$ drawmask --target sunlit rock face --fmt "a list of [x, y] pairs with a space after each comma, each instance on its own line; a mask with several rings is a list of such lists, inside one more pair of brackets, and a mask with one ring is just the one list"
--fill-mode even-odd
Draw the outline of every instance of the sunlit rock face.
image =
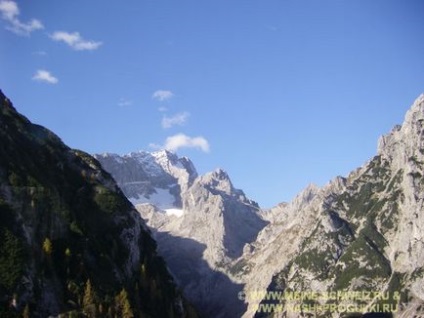
[[[194, 303], [199, 311], [209, 317], [241, 317], [247, 306], [236, 297], [243, 287], [242, 283], [231, 275], [233, 265], [241, 256], [245, 247], [256, 240], [257, 234], [268, 222], [262, 219], [257, 203], [248, 199], [242, 191], [235, 188], [226, 172], [221, 169], [199, 176], [190, 160], [164, 150], [152, 153], [138, 152], [122, 156], [111, 154], [95, 155], [104, 168], [112, 174], [127, 196], [134, 204], [151, 229], [158, 244], [159, 253], [164, 257], [172, 273], [187, 297]], [[221, 290], [214, 294], [212, 290]]]
[[[362, 305], [360, 312], [384, 311], [382, 305], [394, 305], [395, 317], [423, 316], [424, 292], [424, 240], [424, 210], [423, 206], [424, 186], [424, 96], [420, 95], [407, 113], [403, 124], [394, 128], [389, 134], [379, 139], [377, 155], [345, 178], [338, 178], [316, 191], [316, 195], [303, 206], [292, 207], [299, 197], [289, 204], [280, 206], [266, 213], [273, 220], [259, 235], [260, 239], [266, 232], [268, 237], [262, 242], [268, 242], [274, 238], [274, 243], [263, 243], [255, 249], [260, 260], [267, 251], [279, 251], [280, 259], [272, 258], [273, 252], [267, 252], [271, 257], [280, 268], [267, 285], [268, 291], [277, 290], [315, 292], [322, 295], [331, 291], [347, 292], [352, 291], [381, 292], [390, 298], [353, 299], [353, 303]], [[256, 312], [256, 317], [269, 316], [264, 307], [258, 308], [258, 301], [251, 301], [245, 316], [250, 317]], [[274, 316], [298, 317], [300, 313], [284, 310]], [[341, 317], [341, 313], [334, 310], [320, 313], [322, 317]], [[296, 222], [302, 223], [296, 230], [296, 235], [290, 240], [290, 234]], [[246, 289], [258, 289], [252, 277], [252, 283], [248, 283]], [[318, 299], [317, 304], [331, 304], [332, 300]], [[281, 304], [290, 305], [294, 302], [285, 300]], [[257, 262], [256, 268], [261, 268], [262, 260]], [[348, 305], [348, 300], [338, 301], [342, 304]], [[271, 270], [262, 277], [270, 277]], [[280, 240], [276, 239], [274, 233], [278, 233]]]
[[[377, 155], [345, 177], [337, 177], [321, 188], [310, 184], [290, 202], [282, 203], [271, 209], [262, 210], [240, 190], [235, 189], [227, 173], [220, 169], [199, 177], [189, 160], [164, 151], [154, 154], [142, 153], [145, 167], [132, 162], [140, 161], [135, 154], [115, 158], [112, 165], [106, 155], [98, 158], [123, 188], [126, 195], [133, 201], [158, 240], [159, 251], [168, 262], [172, 273], [188, 297], [195, 302], [207, 317], [265, 316], [282, 317], [299, 317], [299, 312], [284, 310], [272, 313], [263, 309], [270, 301], [263, 297], [267, 292], [280, 291], [317, 292], [320, 296], [333, 291], [344, 293], [358, 291], [389, 294], [389, 299], [353, 299], [353, 303], [359, 306], [357, 315], [376, 310], [376, 306], [386, 304], [397, 310], [395, 317], [407, 317], [424, 315], [424, 239], [423, 201], [424, 193], [424, 96], [421, 95], [406, 114], [405, 121], [379, 140]], [[342, 317], [341, 313], [333, 309], [316, 314], [323, 317]], [[305, 302], [281, 300], [271, 304], [298, 305]], [[331, 299], [315, 299], [311, 304], [331, 305]], [[348, 305], [347, 300], [342, 300], [341, 305]], [[214, 293], [213, 289], [226, 292]]]

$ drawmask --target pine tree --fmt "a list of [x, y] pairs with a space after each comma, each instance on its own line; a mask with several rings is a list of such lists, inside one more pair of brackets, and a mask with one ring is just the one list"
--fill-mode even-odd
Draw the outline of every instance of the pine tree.
[[117, 297], [116, 296], [116, 301], [118, 309], [119, 316], [123, 318], [133, 318], [134, 316], [128, 297], [128, 292], [124, 289], [123, 288]]
[[43, 243], [43, 250], [47, 255], [51, 255], [51, 254], [53, 250], [53, 248], [51, 240], [48, 238], [46, 238]]
[[148, 281], [146, 267], [144, 263], [142, 265], [141, 263], [140, 277], [141, 285], [141, 289], [144, 291], [146, 291], [148, 286]]
[[91, 281], [88, 279], [86, 283], [86, 284], [83, 297], [82, 305], [84, 313], [89, 317], [94, 317], [97, 315], [96, 314], [95, 294], [92, 287]]
[[65, 255], [67, 258], [71, 257], [72, 254], [69, 248], [66, 248], [65, 253]]
[[70, 271], [70, 259], [72, 255], [71, 250], [68, 248], [66, 248], [65, 253], [65, 261], [66, 269], [66, 273], [69, 277]]
[[30, 318], [30, 311], [29, 306], [27, 303], [23, 311], [22, 316], [24, 318]]

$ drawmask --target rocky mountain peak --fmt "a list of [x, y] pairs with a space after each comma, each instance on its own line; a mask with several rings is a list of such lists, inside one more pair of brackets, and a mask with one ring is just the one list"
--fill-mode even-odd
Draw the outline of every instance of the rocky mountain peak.
[[109, 171], [115, 178], [123, 191], [133, 204], [151, 203], [163, 209], [166, 208], [181, 207], [180, 193], [185, 192], [197, 177], [197, 172], [192, 163], [189, 159], [185, 157], [179, 158], [175, 153], [165, 150], [162, 150], [154, 152], [140, 151], [130, 153], [122, 156], [115, 154], [107, 154], [95, 155], [105, 169]]
[[213, 191], [220, 191], [226, 194], [231, 195], [234, 191], [234, 189], [231, 181], [227, 173], [223, 169], [219, 168], [209, 173], [208, 173], [203, 176], [201, 176], [199, 182]]
[[[242, 288], [226, 276], [227, 272], [231, 271], [232, 265], [242, 255], [244, 247], [255, 241], [257, 235], [267, 223], [260, 217], [258, 204], [248, 199], [242, 191], [234, 188], [229, 176], [223, 169], [217, 169], [199, 177], [192, 163], [187, 157], [180, 158], [167, 150], [152, 153], [140, 152], [129, 155], [137, 158], [137, 164], [132, 166], [126, 157], [121, 165], [114, 166], [100, 160], [104, 166], [119, 182], [124, 192], [136, 206], [141, 215], [152, 230], [158, 243], [159, 253], [164, 256], [171, 271], [190, 300], [201, 308], [201, 312], [207, 317], [238, 317], [243, 311], [244, 304], [239, 301], [228, 302], [227, 298], [238, 293]], [[154, 165], [175, 182], [166, 184], [159, 184], [149, 175]], [[138, 169], [144, 169], [146, 175], [135, 182], [122, 183], [124, 171], [132, 171], [132, 176]], [[225, 293], [210, 297], [211, 285]], [[134, 193], [141, 190], [148, 184], [152, 192], [141, 192], [139, 197], [135, 198]]]
[[396, 170], [406, 166], [412, 157], [420, 161], [424, 158], [424, 94], [423, 94], [418, 97], [405, 115], [405, 119], [402, 125], [396, 125], [389, 134], [380, 137], [378, 144], [378, 154], [391, 161], [393, 161], [393, 166]]
[[294, 202], [298, 202], [300, 204], [306, 204], [313, 200], [313, 199], [318, 193], [320, 189], [316, 184], [311, 183], [295, 197]]
[[[268, 290], [312, 290], [320, 292], [332, 291], [381, 290], [389, 294], [400, 293], [402, 300], [392, 298], [393, 303], [399, 304], [393, 317], [423, 316], [424, 292], [423, 288], [424, 248], [424, 219], [423, 215], [424, 189], [424, 95], [420, 95], [406, 114], [403, 124], [394, 127], [390, 133], [380, 138], [377, 155], [349, 174], [347, 178], [337, 177], [318, 191], [312, 187], [305, 188], [291, 203], [269, 210], [266, 216], [271, 222], [260, 233], [255, 244], [255, 256], [246, 257], [249, 264], [255, 266], [246, 280], [248, 290], [262, 288], [256, 277], [266, 277], [279, 266], [279, 272], [268, 286]], [[300, 317], [296, 312], [281, 312], [278, 317]], [[317, 316], [345, 317], [342, 313], [317, 314]], [[257, 304], [254, 300], [248, 307], [257, 310]], [[268, 316], [259, 310], [254, 317]], [[374, 299], [370, 299], [368, 307], [378, 302]], [[248, 310], [244, 317], [252, 317]], [[363, 314], [370, 309], [364, 308]]]
[[171, 152], [167, 150], [160, 150], [158, 151], [149, 153], [147, 152], [143, 152], [145, 155], [153, 157], [155, 162], [161, 166], [164, 170], [168, 171], [170, 166], [178, 164], [178, 156], [174, 153]]
[[198, 175], [196, 170], [191, 160], [186, 157], [179, 158], [176, 154], [167, 150], [161, 150], [150, 154], [155, 158], [155, 162], [161, 166], [165, 171], [173, 176], [180, 181], [179, 183], [182, 189], [186, 189], [193, 181]]
[[423, 120], [424, 120], [424, 94], [421, 94], [414, 102], [413, 104], [406, 114], [405, 119], [405, 123], [409, 123], [411, 124], [419, 122]]

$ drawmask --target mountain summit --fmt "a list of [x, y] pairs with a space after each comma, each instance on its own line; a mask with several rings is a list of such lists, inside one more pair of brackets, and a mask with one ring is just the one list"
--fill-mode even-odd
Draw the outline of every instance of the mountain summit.
[[179, 158], [174, 154], [166, 150], [151, 153], [143, 151], [135, 152], [122, 156], [107, 153], [95, 156], [107, 170], [111, 172], [126, 195], [133, 204], [152, 203], [159, 207], [164, 208], [181, 207], [181, 201], [180, 194], [186, 190], [193, 182], [197, 176], [197, 172], [192, 163], [187, 157]]
[[[95, 156], [106, 170], [112, 174], [127, 196], [134, 204], [151, 229], [158, 244], [159, 252], [165, 259], [171, 271], [188, 298], [207, 317], [236, 317], [241, 315], [245, 309], [245, 304], [233, 296], [242, 290], [242, 285], [227, 277], [237, 259], [242, 255], [246, 245], [255, 241], [258, 233], [267, 223], [260, 215], [260, 210], [256, 202], [248, 199], [242, 191], [235, 188], [226, 172], [221, 169], [199, 176], [189, 158], [179, 158], [174, 154], [167, 151], [152, 152], [136, 152], [122, 156], [106, 154]], [[211, 289], [219, 289], [220, 293], [212, 294]]]
[[[268, 292], [283, 291], [295, 291], [324, 296], [334, 292], [341, 297], [322, 297], [306, 300], [281, 299], [276, 302], [266, 298], [259, 305], [257, 300], [249, 298], [249, 309], [244, 316], [251, 317], [256, 310], [256, 317], [270, 316], [274, 309], [275, 316], [298, 317], [300, 313], [293, 310], [293, 306], [306, 304], [313, 310], [312, 314], [319, 317], [359, 317], [364, 313], [389, 317], [424, 317], [424, 178], [424, 96], [420, 95], [407, 113], [403, 125], [395, 127], [389, 134], [381, 137], [378, 143], [378, 154], [364, 165], [343, 178], [339, 177], [318, 191], [314, 199], [294, 209], [287, 205], [278, 210], [281, 217], [288, 220], [281, 225], [277, 222], [272, 223], [261, 232], [276, 236], [272, 244], [259, 244], [255, 263], [259, 265], [270, 261], [270, 250], [279, 250], [282, 255], [272, 270], [266, 271], [263, 277], [277, 270], [267, 288]], [[252, 278], [246, 278], [247, 283], [246, 292], [251, 288], [264, 291]], [[303, 224], [296, 229], [296, 235], [290, 242], [290, 234], [300, 219]], [[354, 292], [369, 296], [346, 298], [345, 295], [360, 295]]]

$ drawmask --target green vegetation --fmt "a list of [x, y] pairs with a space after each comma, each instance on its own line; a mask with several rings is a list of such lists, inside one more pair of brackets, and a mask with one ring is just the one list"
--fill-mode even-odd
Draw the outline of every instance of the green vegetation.
[[[60, 311], [70, 317], [166, 317], [179, 316], [178, 301], [180, 297], [162, 259], [157, 256], [155, 242], [144, 229], [135, 229], [136, 224], [131, 205], [115, 185], [111, 176], [103, 171], [97, 161], [85, 153], [72, 150], [62, 143], [58, 137], [43, 127], [31, 124], [28, 120], [16, 112], [0, 91], [0, 215], [0, 317], [32, 316], [34, 312], [43, 317], [57, 314], [42, 299], [42, 291], [50, 290], [58, 302]], [[137, 249], [136, 253], [141, 255], [139, 261], [131, 264], [129, 241]], [[13, 298], [18, 302], [20, 313], [13, 313], [8, 305]], [[192, 312], [191, 308], [183, 300], [183, 307]], [[130, 236], [140, 231], [142, 236]]]
[[424, 162], [419, 161], [417, 157], [417, 155], [414, 155], [410, 157], [409, 156], [408, 160], [414, 163], [420, 167], [424, 164]]
[[46, 238], [43, 243], [43, 250], [46, 255], [50, 256], [52, 254], [53, 248], [51, 240], [48, 238]]
[[[402, 273], [394, 272], [392, 275], [388, 285], [388, 287], [386, 291], [389, 295], [389, 300], [385, 302], [387, 303], [394, 304], [398, 304], [404, 302], [404, 303], [408, 302], [408, 291], [404, 289], [404, 284], [406, 276], [406, 275]], [[399, 299], [395, 299], [396, 292], [399, 296]]]
[[95, 301], [96, 297], [91, 284], [90, 280], [87, 280], [85, 287], [82, 303], [82, 306], [84, 314], [89, 317], [96, 317], [97, 313], [97, 307]]
[[315, 273], [320, 273], [325, 272], [329, 265], [333, 260], [330, 250], [326, 249], [320, 252], [317, 248], [299, 254], [296, 258], [294, 262], [301, 268], [308, 270]]
[[337, 198], [337, 206], [342, 209], [345, 204], [348, 208], [347, 214], [351, 217], [361, 218], [363, 217], [374, 218], [377, 213], [381, 210], [385, 203], [384, 199], [379, 201], [376, 195], [383, 192], [386, 188], [386, 185], [389, 181], [387, 188], [393, 188], [398, 181], [401, 180], [402, 174], [400, 170], [393, 179], [389, 182], [391, 176], [387, 161], [382, 161], [381, 156], [376, 156], [369, 164], [364, 173], [357, 179], [353, 183], [348, 190]]
[[128, 294], [126, 290], [122, 289], [118, 296], [116, 298], [116, 315], [123, 318], [133, 318], [134, 316], [133, 312], [132, 311], [131, 306], [128, 299]]
[[127, 209], [129, 208], [129, 205], [125, 198], [122, 196], [117, 195], [117, 193], [111, 191], [103, 186], [96, 186], [95, 191], [94, 200], [102, 212], [103, 211], [112, 214], [117, 211]]
[[394, 188], [395, 186], [399, 186], [403, 179], [403, 171], [404, 170], [400, 169], [391, 180], [388, 185], [387, 188], [387, 192], [391, 192]]
[[[293, 262], [274, 277], [269, 288], [283, 290], [288, 286], [295, 286], [300, 290], [307, 287], [312, 275], [316, 279], [333, 281], [328, 290], [334, 291], [355, 290], [359, 291], [381, 289], [381, 286], [387, 286], [386, 291], [390, 297], [384, 300], [384, 304], [408, 303], [411, 299], [406, 288], [406, 282], [415, 281], [424, 276], [424, 268], [416, 270], [411, 276], [393, 271], [385, 251], [389, 243], [386, 238], [398, 228], [400, 208], [405, 198], [402, 188], [404, 172], [401, 168], [393, 174], [390, 168], [389, 162], [379, 156], [375, 156], [365, 168], [361, 168], [360, 173], [351, 174], [347, 190], [337, 196], [332, 196], [323, 212], [336, 217], [333, 221], [338, 224], [344, 224], [338, 229], [333, 231], [318, 223], [311, 235], [303, 240], [299, 252]], [[414, 184], [424, 189], [423, 167], [424, 163], [419, 161], [415, 155], [408, 159], [419, 167], [416, 171], [408, 174], [414, 178]], [[353, 313], [342, 317], [358, 317], [362, 315]], [[346, 220], [341, 219], [339, 215], [343, 216]]]
[[9, 290], [11, 290], [17, 284], [23, 273], [24, 267], [24, 246], [21, 240], [8, 229], [3, 228], [0, 232], [0, 286]]
[[249, 269], [247, 266], [247, 262], [245, 259], [241, 259], [231, 267], [229, 271], [230, 271], [231, 274], [236, 275], [240, 273], [248, 273]]
[[391, 274], [391, 269], [389, 261], [384, 256], [382, 250], [387, 243], [384, 238], [376, 229], [372, 224], [367, 224], [359, 235], [359, 237], [353, 242], [342, 256], [341, 256], [339, 264], [335, 270], [335, 281], [334, 285], [336, 290], [342, 290], [349, 287], [352, 279], [363, 277], [372, 277], [374, 281], [378, 281], [378, 279], [387, 279]]

